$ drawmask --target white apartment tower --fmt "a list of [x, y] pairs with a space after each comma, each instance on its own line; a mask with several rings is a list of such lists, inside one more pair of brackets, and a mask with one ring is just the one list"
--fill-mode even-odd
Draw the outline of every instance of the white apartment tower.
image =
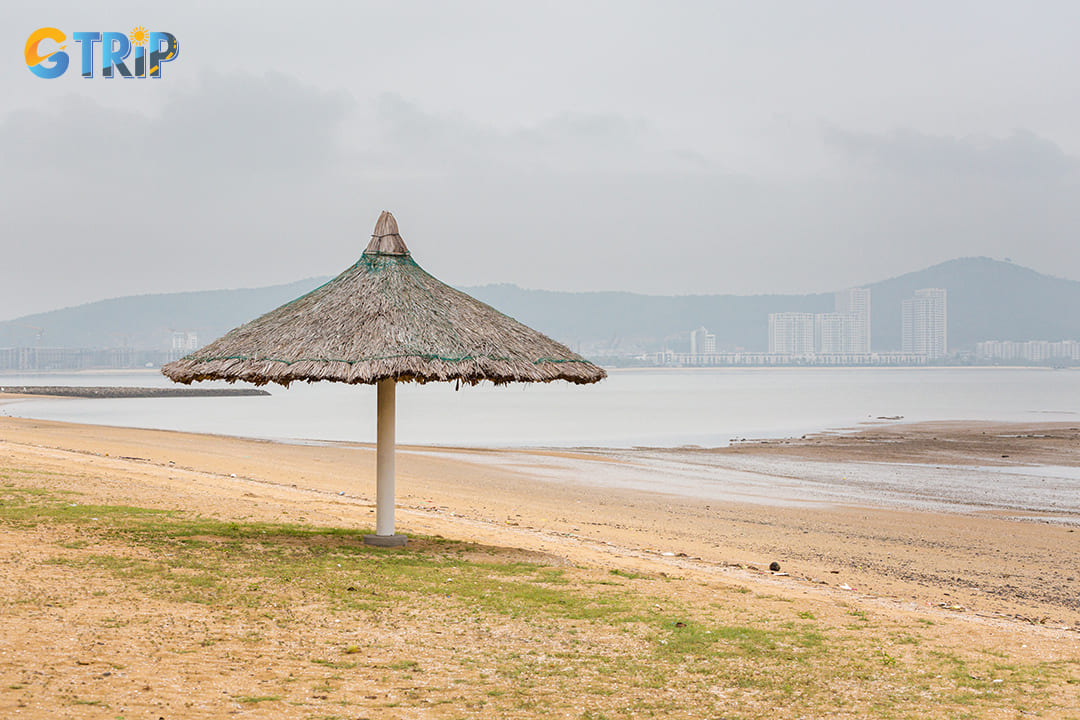
[[690, 332], [690, 354], [694, 356], [703, 354], [707, 355], [716, 353], [716, 335], [709, 333], [704, 326]]
[[834, 300], [835, 313], [848, 315], [852, 316], [849, 325], [849, 329], [841, 341], [842, 349], [838, 352], [859, 353], [869, 353], [871, 340], [870, 309], [870, 290], [866, 288], [852, 288], [835, 293]]
[[943, 357], [947, 352], [947, 317], [946, 290], [937, 288], [915, 290], [914, 297], [902, 301], [902, 352], [922, 354], [932, 358]]
[[856, 317], [850, 313], [822, 313], [814, 315], [815, 351], [822, 354], [834, 354], [855, 352], [853, 339], [855, 332]]
[[797, 355], [809, 355], [814, 353], [815, 343], [815, 316], [811, 313], [784, 312], [769, 314], [769, 352], [773, 353]]
[[172, 350], [176, 353], [190, 352], [198, 349], [199, 347], [197, 331], [174, 331], [172, 335], [171, 344]]

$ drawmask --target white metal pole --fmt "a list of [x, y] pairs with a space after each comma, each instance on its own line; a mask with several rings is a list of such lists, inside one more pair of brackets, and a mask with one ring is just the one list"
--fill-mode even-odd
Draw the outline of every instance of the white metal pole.
[[395, 379], [380, 380], [377, 385], [377, 476], [376, 499], [376, 536], [394, 536], [395, 480]]

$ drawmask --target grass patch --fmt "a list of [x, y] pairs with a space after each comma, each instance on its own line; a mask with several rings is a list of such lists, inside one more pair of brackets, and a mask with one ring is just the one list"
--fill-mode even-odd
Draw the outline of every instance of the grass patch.
[[420, 669], [420, 665], [419, 662], [412, 660], [404, 660], [400, 661], [394, 662], [384, 666], [388, 669], [402, 671], [416, 671]]
[[340, 662], [321, 659], [312, 659], [311, 662], [318, 665], [335, 669], [354, 669], [359, 664], [355, 662]]
[[621, 577], [628, 579], [641, 579], [646, 577], [645, 575], [638, 573], [617, 569], [611, 569], [609, 572], [610, 575]]
[[[0, 485], [0, 526], [12, 531], [45, 526], [77, 528], [79, 539], [48, 546], [48, 563], [79, 577], [113, 579], [118, 597], [145, 595], [213, 623], [175, 652], [246, 653], [267, 669], [291, 662], [288, 679], [250, 689], [281, 693], [230, 696], [247, 705], [273, 702], [356, 701], [379, 707], [408, 707], [412, 713], [446, 704], [449, 716], [543, 714], [571, 717], [774, 717], [778, 706], [790, 717], [958, 717], [1036, 711], [1050, 716], [1061, 709], [1050, 690], [1078, 683], [1078, 664], [1005, 662], [1000, 653], [945, 651], [925, 639], [923, 624], [893, 625], [886, 615], [874, 615], [874, 633], [864, 610], [849, 609], [842, 625], [830, 625], [808, 611], [790, 612], [787, 598], [735, 588], [720, 598], [677, 593], [681, 581], [633, 583], [647, 576], [618, 570], [554, 567], [517, 552], [419, 536], [393, 552], [363, 545], [363, 530], [281, 523], [237, 522], [137, 507], [82, 504], [81, 497]], [[318, 649], [278, 650], [306, 632], [305, 617], [334, 628]], [[99, 622], [103, 630], [122, 631], [133, 619], [113, 614]], [[314, 608], [308, 616], [294, 616], [293, 608]], [[100, 701], [70, 700], [71, 704], [96, 704]]]

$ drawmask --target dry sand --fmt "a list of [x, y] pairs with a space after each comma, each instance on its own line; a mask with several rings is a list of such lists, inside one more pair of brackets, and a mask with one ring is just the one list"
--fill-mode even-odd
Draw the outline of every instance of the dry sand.
[[[638, 558], [727, 572], [739, 565], [763, 569], [776, 560], [792, 578], [783, 582], [826, 593], [843, 584], [876, 596], [926, 604], [961, 605], [977, 613], [1011, 615], [1080, 628], [1080, 533], [1069, 526], [1012, 520], [1015, 513], [939, 514], [866, 507], [789, 507], [766, 504], [722, 504], [694, 498], [562, 480], [544, 480], [528, 473], [520, 457], [535, 456], [538, 464], [552, 454], [575, 461], [584, 475], [599, 463], [609, 474], [622, 460], [573, 453], [400, 448], [398, 457], [397, 518], [400, 531], [437, 534], [563, 554], [574, 561], [624, 564]], [[153, 507], [196, 509], [207, 514], [256, 519], [306, 519], [314, 523], [373, 524], [374, 454], [370, 446], [300, 446], [245, 439], [1, 418], [0, 441], [5, 452], [91, 467], [103, 475], [93, 490], [103, 502], [125, 502]], [[710, 452], [731, 455], [776, 454], [834, 461], [845, 459], [963, 464], [1000, 462], [1002, 454], [1036, 463], [1080, 464], [1080, 429], [1063, 425], [1022, 426], [937, 423], [874, 429], [858, 434], [746, 445]], [[136, 485], [113, 478], [112, 473], [137, 471], [144, 480]], [[500, 456], [513, 456], [514, 462], [500, 467]]]
[[[1080, 635], [1080, 532], [1059, 524], [1022, 522], [993, 514], [940, 514], [865, 507], [801, 507], [727, 503], [537, 477], [522, 467], [522, 452], [404, 448], [398, 453], [398, 531], [473, 541], [556, 557], [571, 565], [671, 574], [750, 587], [823, 614], [823, 607], [854, 604], [907, 623], [918, 616], [943, 623], [939, 641], [959, 647], [971, 642], [995, 643], [1022, 658], [1077, 658]], [[194, 511], [223, 519], [285, 521], [352, 527], [374, 526], [374, 450], [368, 446], [302, 446], [234, 438], [0, 418], [0, 463], [32, 469], [42, 488], [83, 492], [90, 502]], [[719, 452], [736, 456], [781, 454], [808, 460], [987, 464], [1004, 460], [1064, 464], [1080, 464], [1080, 429], [1063, 425], [1013, 427], [941, 424], [876, 428], [860, 434], [743, 445]], [[17, 623], [1, 620], [0, 671], [10, 678], [49, 626]], [[24, 538], [7, 532], [0, 543], [0, 564], [12, 573], [12, 558], [31, 563], [35, 553]], [[589, 454], [535, 452], [538, 467], [552, 455], [575, 462], [583, 474], [604, 463], [608, 471], [626, 460]], [[77, 484], [49, 479], [51, 470], [81, 477]], [[18, 576], [1, 577], [0, 593], [11, 593]], [[783, 574], [767, 572], [771, 561], [780, 562]], [[699, 592], [689, 587], [670, 592]], [[502, 466], [500, 456], [514, 457]]]

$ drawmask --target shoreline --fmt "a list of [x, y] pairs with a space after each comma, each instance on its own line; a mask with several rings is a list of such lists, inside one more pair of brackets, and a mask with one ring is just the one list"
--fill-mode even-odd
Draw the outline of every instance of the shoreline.
[[1080, 466], [1080, 420], [1028, 422], [954, 420], [916, 422], [884, 422], [862, 427], [844, 428], [811, 434], [798, 438], [774, 438], [752, 439], [723, 448], [702, 450], [734, 455], [747, 454], [785, 455], [810, 459], [847, 458], [856, 457], [879, 461], [902, 462], [920, 459], [938, 464], [990, 464], [1013, 465], [1019, 462]]
[[800, 365], [796, 364], [780, 365], [761, 364], [757, 365], [717, 365], [709, 366], [699, 365], [677, 366], [660, 365], [654, 366], [608, 366], [600, 364], [607, 372], [648, 371], [681, 372], [697, 372], [743, 370], [779, 370], [783, 371], [804, 370], [848, 371], [853, 370], [923, 370], [927, 371], [967, 369], [976, 370], [1048, 370], [1053, 371], [1080, 370], [1080, 366], [1074, 365], [1061, 367], [1037, 364], [1027, 365], [995, 365], [991, 364], [975, 365], [958, 364], [954, 365], [891, 365], [887, 364], [815, 365]]
[[[906, 421], [899, 418], [877, 418], [854, 426], [833, 428], [796, 437], [745, 438], [720, 447], [682, 446], [475, 446], [399, 443], [396, 451], [432, 457], [462, 457], [487, 465], [507, 464], [524, 470], [534, 480], [564, 481], [573, 474], [589, 477], [579, 481], [598, 488], [636, 490], [702, 500], [813, 508], [840, 506], [874, 509], [896, 509], [963, 515], [995, 513], [1018, 521], [1080, 526], [1080, 493], [1076, 493], [1076, 482], [1080, 482], [1080, 422], [928, 421]], [[16, 417], [25, 421], [81, 425], [136, 432], [165, 432], [301, 447], [353, 448], [374, 451], [374, 442], [191, 432], [180, 429], [85, 423]], [[137, 391], [115, 397], [133, 399], [145, 388], [75, 387], [71, 396], [0, 393], [0, 407], [23, 400], [94, 399], [80, 391]], [[984, 487], [979, 500], [946, 490], [959, 479], [973, 485], [994, 485], [1003, 474], [1024, 479], [1011, 494], [995, 493]], [[1037, 496], [1046, 492], [1047, 478], [1058, 483], [1056, 500], [1033, 504], [1022, 500], [1029, 489]], [[598, 463], [601, 468], [619, 467], [619, 474], [584, 472], [581, 463]], [[233, 389], [196, 388], [194, 393], [207, 396], [228, 395]], [[678, 484], [657, 485], [656, 478], [663, 475], [679, 477]], [[768, 489], [766, 482], [779, 478], [785, 485], [777, 493]], [[242, 395], [265, 395], [263, 390], [241, 390]], [[165, 388], [163, 397], [172, 397], [173, 388]], [[790, 480], [806, 481], [800, 488]]]
[[231, 388], [191, 387], [158, 387], [104, 386], [22, 386], [0, 385], [0, 400], [7, 399], [45, 398], [118, 399], [171, 398], [186, 397], [250, 397], [271, 395], [265, 390], [247, 387]]
[[[685, 366], [657, 365], [628, 366], [618, 365], [607, 365], [597, 362], [608, 373], [645, 372], [708, 372], [773, 370], [786, 371], [810, 370], [817, 371], [884, 370], [916, 370], [925, 371], [948, 370], [1026, 370], [1069, 371], [1080, 370], [1080, 365], [1057, 366], [1038, 364], [1019, 365], [993, 364], [918, 365], [862, 364], [840, 365], [801, 365], [795, 364], [773, 365], [768, 364], [746, 365], [689, 365]], [[149, 368], [141, 367], [127, 368], [104, 367], [61, 370], [0, 369], [0, 382], [6, 377], [29, 376], [37, 377], [83, 375], [127, 375], [142, 374], [150, 376], [161, 376], [160, 367]]]
[[[996, 511], [961, 514], [825, 503], [808, 508], [690, 497], [664, 492], [662, 483], [652, 491], [600, 485], [581, 475], [603, 467], [619, 470], [631, 465], [625, 459], [559, 451], [454, 450], [402, 447], [398, 456], [398, 531], [445, 536], [556, 554], [568, 562], [623, 567], [660, 563], [676, 571], [693, 571], [779, 585], [785, 593], [851, 597], [921, 607], [963, 607], [966, 614], [1080, 629], [1080, 582], [1072, 566], [1080, 550], [1080, 532], [1058, 525], [1018, 521]], [[90, 492], [96, 501], [140, 504], [224, 516], [262, 517], [261, 504], [277, 508], [269, 517], [334, 525], [372, 522], [374, 495], [374, 450], [364, 445], [308, 446], [229, 437], [60, 423], [0, 417], [0, 451], [9, 463], [19, 460], [47, 467], [83, 468], [94, 481], [73, 491]], [[545, 462], [552, 458], [578, 468], [579, 476], [544, 477]], [[824, 451], [824, 437], [809, 445], [784, 447], [782, 452]], [[785, 575], [774, 577], [765, 570], [772, 561], [779, 562]], [[752, 448], [738, 448], [724, 454], [745, 456]], [[847, 445], [831, 451], [849, 454]]]
[[[668, 494], [696, 500], [814, 508], [841, 506], [876, 509], [899, 509], [964, 515], [995, 513], [1021, 521], [1080, 526], [1080, 496], [1069, 483], [1080, 478], [1080, 453], [1080, 423], [1025, 423], [958, 421], [899, 422], [891, 418], [789, 438], [748, 439], [722, 447], [678, 446], [674, 447], [532, 446], [474, 446], [398, 443], [397, 451], [437, 458], [460, 458], [491, 467], [511, 466], [535, 480], [582, 483], [598, 489], [619, 489]], [[374, 443], [346, 440], [239, 435], [227, 433], [193, 433], [210, 437], [312, 448], [348, 448], [374, 450]], [[977, 443], [963, 455], [959, 450], [975, 436], [985, 437], [989, 433], [1006, 458]], [[1030, 440], [1050, 437], [1045, 433], [1066, 431], [1057, 447], [1030, 447]], [[189, 433], [189, 430], [101, 424], [119, 430]], [[964, 484], [979, 488], [980, 498], [950, 489]], [[0, 395], [0, 405], [34, 396]], [[959, 434], [965, 437], [947, 437], [937, 444], [934, 434]], [[1044, 502], [1033, 501], [1046, 496], [1050, 479], [1053, 495]], [[1002, 474], [1010, 474], [1011, 485], [998, 484]], [[661, 475], [670, 479], [665, 485], [656, 481]], [[778, 491], [769, 484], [779, 479]], [[1001, 440], [1004, 433], [1019, 435]]]
[[[931, 383], [923, 374], [817, 374], [816, 381], [764, 375], [742, 383], [740, 374], [723, 371], [679, 376], [679, 371], [625, 371], [609, 387], [570, 393], [559, 387], [508, 390], [487, 388], [457, 394], [450, 387], [430, 390], [402, 386], [398, 440], [444, 447], [553, 448], [591, 451], [601, 447], [634, 450], [644, 447], [715, 448], [762, 439], [781, 439], [826, 431], [854, 433], [900, 419], [905, 423], [976, 417], [1035, 423], [1076, 417], [1068, 398], [1075, 396], [1079, 376], [1028, 372], [1023, 368], [994, 374], [938, 375]], [[374, 438], [374, 414], [353, 402], [355, 398], [374, 398], [372, 388], [331, 389], [304, 385], [287, 391], [276, 390], [258, 407], [244, 400], [126, 403], [111, 401], [83, 404], [27, 400], [0, 409], [0, 413], [54, 420], [149, 428], [164, 427], [185, 431], [243, 435], [283, 441], [345, 441]], [[87, 376], [11, 378], [12, 383], [167, 385], [164, 376], [101, 377], [98, 384]], [[462, 412], [474, 418], [468, 425], [444, 420]], [[998, 394], [981, 391], [999, 383], [1011, 391]], [[1072, 416], [1037, 412], [1031, 408], [1073, 412]], [[939, 406], [933, 399], [940, 392], [945, 399]]]

